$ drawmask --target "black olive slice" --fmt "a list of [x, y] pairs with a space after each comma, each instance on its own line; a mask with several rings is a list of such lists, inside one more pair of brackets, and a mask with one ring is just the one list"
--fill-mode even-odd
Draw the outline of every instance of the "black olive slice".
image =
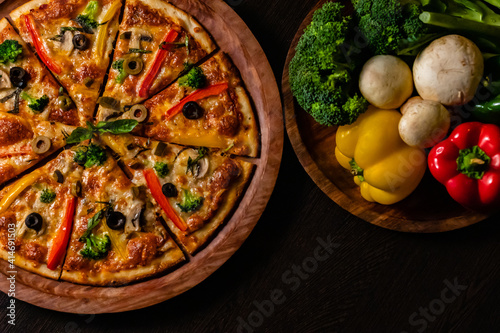
[[186, 103], [183, 107], [182, 111], [185, 118], [192, 120], [198, 119], [202, 117], [204, 112], [203, 108], [197, 103], [193, 101], [191, 101]]
[[25, 222], [26, 227], [27, 227], [36, 231], [38, 231], [37, 232], [41, 230], [43, 222], [43, 219], [41, 215], [37, 213], [31, 213], [26, 217]]
[[109, 228], [113, 230], [118, 230], [123, 228], [126, 222], [126, 219], [124, 215], [120, 212], [112, 211], [107, 217], [106, 222]]
[[22, 68], [20, 67], [14, 67], [10, 69], [9, 77], [12, 85], [16, 87], [23, 88], [25, 88], [30, 78], [29, 74]]
[[63, 183], [64, 181], [64, 177], [61, 171], [59, 170], [55, 170], [53, 176], [55, 180], [59, 183]]
[[165, 197], [177, 197], [178, 193], [178, 191], [174, 184], [170, 183], [167, 183], [162, 186], [162, 191]]
[[31, 143], [33, 151], [37, 154], [43, 154], [47, 152], [51, 147], [51, 142], [49, 138], [45, 136], [37, 136]]
[[82, 34], [76, 34], [73, 38], [73, 44], [76, 49], [80, 50], [84, 50], [88, 48], [90, 43], [88, 38], [84, 35]]

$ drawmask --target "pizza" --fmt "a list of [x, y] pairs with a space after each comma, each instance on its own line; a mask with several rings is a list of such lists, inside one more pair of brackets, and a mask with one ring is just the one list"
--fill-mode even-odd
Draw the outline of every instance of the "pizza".
[[228, 55], [219, 50], [207, 31], [194, 17], [163, 0], [33, 0], [12, 11], [11, 17], [19, 35], [6, 19], [0, 20], [0, 256], [11, 264], [48, 278], [91, 286], [119, 286], [149, 278], [174, 270], [202, 250], [217, 235], [238, 205], [256, 167], [251, 159], [259, 155], [260, 136], [257, 119], [240, 73]]
[[92, 119], [99, 94], [109, 62], [109, 58], [118, 27], [118, 21], [121, 5], [121, 0], [33, 0], [19, 7], [9, 14], [24, 40], [31, 44], [44, 64], [57, 78], [68, 92], [78, 108], [78, 118], [81, 125]]

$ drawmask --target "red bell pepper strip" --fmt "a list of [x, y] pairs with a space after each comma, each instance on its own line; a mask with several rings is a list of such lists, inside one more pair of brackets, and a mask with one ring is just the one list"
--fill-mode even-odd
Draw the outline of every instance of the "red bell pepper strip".
[[196, 91], [184, 98], [177, 104], [171, 108], [166, 112], [166, 119], [169, 120], [180, 112], [181, 112], [184, 105], [189, 102], [194, 101], [200, 100], [212, 96], [217, 95], [223, 92], [228, 89], [228, 85], [227, 81], [222, 83], [218, 83]]
[[49, 56], [45, 48], [38, 32], [35, 26], [35, 23], [31, 14], [26, 14], [28, 15], [24, 15], [24, 21], [32, 40], [37, 53], [40, 58], [51, 71], [57, 74], [61, 74], [62, 70]]
[[[171, 49], [172, 45], [170, 44], [160, 44], [159, 49], [156, 54], [152, 65], [147, 72], [144, 79], [141, 84], [139, 88], [138, 93], [141, 98], [145, 98], [149, 95], [149, 90], [161, 67], [167, 56], [168, 51]], [[178, 36], [178, 32], [172, 29], [171, 28], [165, 36], [162, 42], [167, 43], [173, 43]]]
[[463, 206], [477, 210], [489, 210], [500, 207], [500, 127], [490, 124], [485, 124], [478, 122], [468, 122], [457, 127], [452, 133], [449, 138], [436, 145], [429, 154], [428, 162], [431, 173], [439, 182], [445, 185], [452, 198]]
[[153, 197], [163, 210], [171, 221], [182, 231], [186, 231], [187, 227], [186, 223], [179, 217], [172, 207], [167, 199], [163, 194], [160, 183], [153, 169], [145, 169], [143, 172], [147, 185], [150, 190]]
[[67, 199], [64, 214], [62, 218], [62, 222], [53, 241], [48, 255], [47, 268], [55, 270], [60, 263], [65, 253], [70, 237], [74, 215], [75, 210], [77, 201], [76, 197], [71, 196], [71, 197]]

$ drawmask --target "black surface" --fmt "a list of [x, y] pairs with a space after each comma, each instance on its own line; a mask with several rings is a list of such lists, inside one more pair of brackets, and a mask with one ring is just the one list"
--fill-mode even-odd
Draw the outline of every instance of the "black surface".
[[[286, 137], [282, 165], [275, 190], [264, 214], [249, 238], [230, 260], [200, 285], [173, 299], [145, 309], [118, 314], [92, 315], [73, 315], [42, 309], [20, 301], [16, 302], [16, 327], [7, 323], [7, 295], [0, 294], [0, 332], [121, 332], [130, 331], [153, 332], [390, 332], [494, 332], [500, 327], [500, 310], [497, 302], [500, 297], [499, 270], [500, 253], [498, 215], [474, 226], [457, 231], [441, 234], [423, 235], [398, 233], [373, 226], [345, 212], [319, 190], [301, 167], [289, 142]], [[265, 50], [279, 83], [287, 51], [295, 32], [315, 1], [257, 0], [227, 0], [248, 25]], [[313, 259], [319, 238], [332, 241], [331, 253], [316, 251], [322, 261]], [[293, 271], [304, 264], [311, 273]], [[459, 284], [455, 295], [447, 284]], [[269, 306], [272, 298], [277, 303]]]

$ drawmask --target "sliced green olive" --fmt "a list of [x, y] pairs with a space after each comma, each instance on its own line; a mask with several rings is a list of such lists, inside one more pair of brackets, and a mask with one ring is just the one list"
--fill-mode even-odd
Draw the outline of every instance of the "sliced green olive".
[[164, 142], [159, 142], [154, 151], [154, 155], [160, 157], [164, 155], [165, 150], [167, 146]]
[[37, 136], [31, 143], [33, 151], [37, 154], [43, 154], [47, 152], [51, 147], [51, 141], [48, 137], [44, 136]]
[[99, 98], [98, 103], [100, 105], [104, 107], [119, 111], [120, 111], [120, 101], [117, 100], [111, 97], [103, 96]]
[[25, 219], [25, 223], [26, 227], [27, 227], [34, 230], [38, 232], [39, 231], [41, 230], [43, 222], [43, 219], [41, 215], [37, 213], [30, 213]]
[[55, 180], [59, 183], [63, 183], [64, 181], [64, 177], [61, 171], [59, 170], [55, 170], [53, 176]]
[[67, 111], [68, 110], [72, 107], [73, 103], [71, 99], [67, 95], [63, 94], [64, 95], [60, 95], [57, 100], [58, 105], [63, 111]]
[[128, 112], [130, 118], [135, 120], [140, 123], [146, 120], [146, 119], [148, 115], [148, 111], [146, 107], [144, 105], [140, 104], [135, 104], [137, 105], [132, 106]]
[[143, 62], [141, 58], [137, 57], [129, 57], [131, 58], [126, 58], [123, 63], [123, 68], [126, 73], [132, 75], [136, 75], [140, 73], [142, 71], [143, 67]]
[[73, 42], [74, 47], [79, 50], [84, 50], [88, 48], [90, 44], [89, 40], [85, 35], [81, 34], [76, 34], [73, 38], [72, 42]]

